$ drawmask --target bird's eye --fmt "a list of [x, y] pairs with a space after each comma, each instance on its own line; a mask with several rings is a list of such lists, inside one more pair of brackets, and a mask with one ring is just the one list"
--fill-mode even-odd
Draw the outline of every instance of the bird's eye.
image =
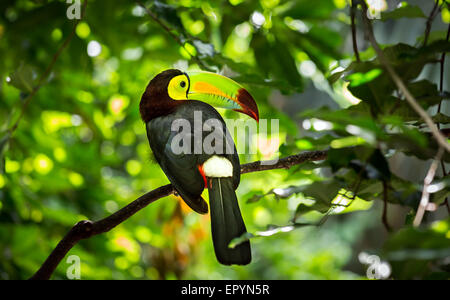
[[182, 81], [181, 80], [180, 85], [183, 89], [186, 85], [186, 82], [185, 81]]

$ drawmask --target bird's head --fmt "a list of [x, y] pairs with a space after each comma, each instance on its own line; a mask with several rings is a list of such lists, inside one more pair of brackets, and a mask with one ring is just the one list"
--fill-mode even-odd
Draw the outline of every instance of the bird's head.
[[178, 101], [195, 100], [202, 101], [218, 108], [231, 109], [246, 114], [259, 122], [259, 115], [256, 103], [250, 93], [239, 84], [231, 79], [221, 75], [209, 72], [198, 71], [190, 72], [184, 72], [174, 69], [169, 69], [158, 74], [151, 80], [142, 96], [140, 106], [140, 111], [142, 119], [146, 122], [152, 118], [164, 112], [162, 110], [174, 107], [179, 103]]

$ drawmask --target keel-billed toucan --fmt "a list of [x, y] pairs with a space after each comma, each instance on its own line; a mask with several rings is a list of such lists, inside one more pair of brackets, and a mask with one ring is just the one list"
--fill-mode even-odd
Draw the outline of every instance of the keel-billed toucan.
[[[208, 213], [208, 206], [201, 196], [203, 189], [208, 187], [213, 242], [215, 253], [219, 262], [226, 265], [246, 265], [252, 260], [249, 241], [240, 244], [233, 248], [228, 247], [231, 240], [247, 232], [239, 207], [235, 192], [240, 182], [240, 164], [238, 154], [221, 116], [212, 106], [230, 109], [244, 113], [258, 121], [259, 117], [257, 106], [251, 95], [241, 86], [229, 78], [209, 72], [184, 72], [174, 69], [161, 72], [151, 80], [142, 96], [140, 104], [140, 114], [146, 125], [148, 139], [155, 158], [179, 195], [195, 211], [201, 214]], [[211, 139], [211, 132], [215, 133]]]

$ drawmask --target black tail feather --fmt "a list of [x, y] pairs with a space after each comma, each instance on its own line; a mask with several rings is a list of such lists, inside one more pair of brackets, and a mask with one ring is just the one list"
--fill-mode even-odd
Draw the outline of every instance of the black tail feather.
[[251, 262], [251, 250], [249, 240], [243, 243], [238, 245], [234, 248], [229, 248], [228, 246], [232, 239], [240, 236], [246, 232], [246, 228], [241, 214], [233, 185], [233, 181], [231, 177], [224, 177], [222, 178], [208, 178], [209, 190], [209, 198], [211, 218], [212, 234], [214, 248], [216, 256], [219, 262], [225, 265], [237, 264], [238, 265], [245, 265]]

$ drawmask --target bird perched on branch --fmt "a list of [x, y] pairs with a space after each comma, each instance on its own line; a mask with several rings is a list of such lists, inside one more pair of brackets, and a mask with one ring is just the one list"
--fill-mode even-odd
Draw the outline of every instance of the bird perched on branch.
[[208, 188], [213, 242], [215, 253], [219, 262], [226, 265], [246, 265], [252, 260], [249, 240], [232, 248], [228, 247], [231, 240], [247, 232], [239, 207], [235, 192], [240, 182], [240, 162], [234, 143], [221, 116], [212, 106], [240, 111], [258, 121], [259, 115], [257, 106], [251, 95], [240, 85], [227, 77], [207, 72], [184, 72], [174, 69], [169, 69], [158, 74], [151, 80], [141, 98], [140, 107], [141, 118], [145, 122], [150, 146], [157, 161], [177, 192], [189, 207], [198, 213], [206, 214], [209, 207], [201, 195], [204, 188]]

